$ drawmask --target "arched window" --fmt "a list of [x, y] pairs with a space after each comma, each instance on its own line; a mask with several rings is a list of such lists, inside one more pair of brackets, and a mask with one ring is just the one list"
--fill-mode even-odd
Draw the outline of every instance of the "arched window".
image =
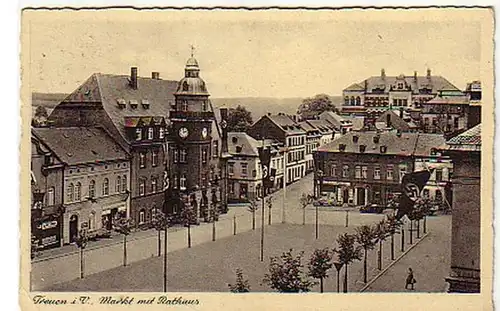
[[343, 178], [347, 178], [349, 174], [349, 167], [348, 165], [344, 165], [343, 168], [342, 172], [342, 176]]
[[344, 99], [344, 105], [347, 106], [349, 105], [349, 97], [346, 96]]
[[94, 198], [95, 196], [95, 181], [93, 180], [91, 180], [89, 184], [89, 198]]
[[78, 182], [75, 187], [74, 195], [75, 199], [75, 201], [80, 201], [81, 199], [81, 184], [82, 183]]
[[357, 97], [356, 98], [356, 105], [359, 106], [361, 105], [361, 100], [359, 96]]
[[116, 181], [116, 193], [120, 193], [121, 191], [121, 176], [117, 176]]
[[69, 202], [73, 202], [74, 200], [74, 184], [72, 183], [70, 183], [67, 189], [67, 200], [68, 204]]
[[337, 167], [334, 163], [332, 166], [331, 164], [330, 170], [330, 174], [332, 177], [336, 177], [337, 173], [336, 171]]
[[105, 196], [109, 195], [109, 179], [107, 178], [105, 178], [103, 182], [102, 189], [102, 195]]
[[148, 130], [148, 139], [151, 140], [153, 139], [154, 135], [154, 129], [151, 127], [149, 127]]
[[351, 106], [355, 106], [355, 98], [352, 96], [350, 100], [350, 102]]
[[125, 174], [122, 178], [122, 182], [121, 189], [122, 192], [126, 192], [127, 190], [127, 177]]

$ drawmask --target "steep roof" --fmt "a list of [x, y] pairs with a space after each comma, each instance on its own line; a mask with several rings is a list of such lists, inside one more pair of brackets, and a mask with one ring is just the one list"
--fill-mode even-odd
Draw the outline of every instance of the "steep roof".
[[[438, 134], [403, 133], [399, 135], [394, 132], [386, 132], [382, 133], [372, 132], [350, 132], [325, 145], [318, 148], [318, 152], [330, 152], [341, 153], [338, 147], [342, 144], [345, 145], [344, 153], [369, 154], [380, 154], [406, 156], [430, 156], [432, 149], [437, 148], [445, 142], [444, 137]], [[360, 152], [360, 145], [366, 145], [365, 152]], [[385, 146], [387, 149], [385, 153], [381, 153], [381, 146]], [[379, 143], [374, 143], [374, 137], [379, 136]], [[357, 142], [354, 142], [353, 136], [358, 136]]]
[[461, 96], [453, 96], [441, 95], [437, 95], [436, 97], [424, 103], [423, 104], [423, 105], [430, 104], [434, 104], [459, 105], [468, 104], [469, 102], [469, 97], [465, 95]]
[[263, 144], [259, 142], [247, 134], [243, 132], [228, 132], [228, 152], [232, 155], [240, 155], [256, 157], [258, 156], [258, 151], [257, 147]]
[[446, 141], [446, 149], [450, 150], [467, 151], [481, 151], [481, 124], [479, 124], [474, 127]]
[[[417, 76], [417, 77], [400, 75], [401, 76], [374, 76], [370, 77], [365, 81], [349, 86], [345, 91], [354, 90], [353, 88], [357, 88], [356, 86], [366, 85], [366, 91], [369, 92], [376, 88], [381, 88], [388, 92], [390, 88], [390, 86], [395, 84], [398, 79], [404, 79], [409, 86], [410, 86], [412, 91], [416, 93], [422, 88], [427, 87], [431, 89], [431, 93], [437, 94], [440, 91], [459, 91], [459, 89], [446, 79], [441, 76]], [[365, 89], [363, 86], [363, 90]]]
[[389, 110], [381, 114], [375, 121], [375, 125], [377, 129], [383, 129], [387, 128], [387, 115], [390, 115], [391, 126], [395, 129], [405, 131], [409, 130], [410, 128], [409, 124], [406, 122], [397, 114], [393, 111]]
[[32, 133], [53, 151], [58, 158], [63, 162], [69, 165], [100, 162], [104, 161], [121, 160], [126, 160], [128, 156], [127, 152], [120, 147], [102, 128], [67, 127], [65, 128], [33, 128]]
[[[174, 93], [177, 87], [177, 81], [138, 77], [138, 86], [136, 90], [129, 86], [129, 76], [125, 75], [116, 75], [96, 73], [87, 79], [80, 87], [67, 97], [61, 102], [65, 105], [88, 103], [102, 103], [103, 107], [125, 140], [127, 140], [125, 133], [125, 117], [135, 117], [158, 116], [168, 118], [171, 104], [174, 102]], [[133, 108], [131, 104], [137, 104], [136, 108]], [[125, 106], [120, 107], [120, 103]]]
[[305, 134], [305, 132], [300, 125], [289, 116], [284, 114], [279, 114], [275, 115], [268, 115], [264, 117], [267, 117], [274, 123], [281, 128], [281, 129], [290, 134]]
[[336, 128], [333, 124], [328, 121], [324, 119], [317, 119], [315, 120], [307, 120], [308, 123], [318, 129], [322, 134], [326, 134], [331, 133], [331, 132], [336, 130]]

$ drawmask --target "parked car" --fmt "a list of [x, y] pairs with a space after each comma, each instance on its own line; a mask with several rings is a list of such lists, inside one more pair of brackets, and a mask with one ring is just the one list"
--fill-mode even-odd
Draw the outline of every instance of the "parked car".
[[374, 203], [370, 203], [360, 208], [360, 212], [363, 213], [379, 213], [379, 214], [383, 212], [385, 208], [384, 206]]
[[329, 198], [325, 197], [321, 197], [318, 199], [313, 201], [313, 205], [316, 206], [335, 206], [336, 203], [334, 199]]

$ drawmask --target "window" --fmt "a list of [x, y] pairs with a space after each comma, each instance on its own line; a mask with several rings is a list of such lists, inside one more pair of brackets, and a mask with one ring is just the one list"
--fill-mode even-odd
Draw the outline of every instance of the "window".
[[145, 194], [145, 181], [144, 179], [140, 179], [139, 182], [139, 194], [140, 196], [144, 196]]
[[152, 154], [152, 166], [155, 167], [158, 165], [158, 151], [153, 151]]
[[162, 127], [160, 127], [159, 130], [159, 139], [164, 139], [165, 129]]
[[393, 106], [398, 106], [398, 103], [396, 99], [393, 99]]
[[144, 168], [146, 165], [146, 154], [141, 152], [139, 156], [140, 156], [140, 168]]
[[367, 166], [363, 166], [362, 169], [362, 177], [363, 179], [367, 179]]
[[179, 161], [179, 153], [177, 149], [173, 149], [173, 162], [176, 163]]
[[403, 83], [398, 83], [397, 88], [399, 89], [403, 89]]
[[127, 177], [125, 174], [122, 178], [122, 183], [121, 188], [122, 190], [120, 191], [125, 192], [127, 191]]
[[188, 102], [186, 100], [182, 100], [181, 103], [181, 110], [184, 111], [188, 111]]
[[342, 176], [343, 178], [347, 178], [349, 174], [349, 167], [348, 165], [344, 165], [343, 168], [342, 172]]
[[228, 187], [229, 185], [229, 193], [234, 194], [234, 182], [229, 182]]
[[360, 177], [361, 179], [361, 168], [360, 166], [356, 166], [355, 169], [355, 178], [359, 179]]
[[203, 147], [202, 150], [202, 163], [207, 163], [208, 157], [207, 153], [207, 149]]
[[392, 166], [388, 166], [387, 169], [386, 176], [387, 180], [393, 180], [393, 168]]
[[82, 183], [78, 182], [75, 187], [75, 192], [74, 197], [75, 195], [75, 201], [80, 201], [81, 199], [81, 184]]
[[140, 141], [142, 138], [142, 130], [141, 128], [137, 128], [136, 131], [136, 141]]
[[350, 101], [351, 106], [354, 106], [355, 104], [355, 99], [356, 98], [352, 97], [351, 96]]
[[423, 197], [425, 198], [429, 198], [429, 189], [424, 189], [423, 192]]
[[229, 163], [228, 166], [228, 174], [233, 175], [234, 173], [234, 163]]
[[107, 178], [105, 178], [103, 182], [102, 189], [102, 195], [105, 196], [109, 195], [109, 179]]
[[154, 129], [151, 127], [149, 127], [148, 130], [148, 139], [151, 140], [154, 138]]
[[145, 222], [145, 211], [142, 209], [139, 213], [139, 223], [142, 224]]
[[218, 141], [216, 140], [214, 140], [213, 145], [213, 157], [218, 157], [219, 152], [218, 145]]
[[442, 174], [443, 176], [442, 171], [442, 169], [436, 169], [436, 176], [435, 178], [436, 182], [440, 182], [443, 180], [442, 176], [443, 178]]
[[379, 180], [380, 180], [380, 167], [375, 167], [374, 170], [374, 179]]
[[151, 191], [152, 193], [156, 193], [157, 191], [157, 179], [155, 178], [153, 178], [151, 182]]
[[248, 164], [246, 163], [241, 163], [241, 175], [243, 176], [247, 176], [248, 172]]
[[89, 219], [89, 230], [97, 229], [95, 227], [96, 220], [96, 216], [94, 211], [93, 210], [90, 214]]
[[330, 169], [330, 174], [332, 177], [336, 177], [337, 173], [336, 172], [337, 167], [335, 164], [331, 166]]
[[69, 202], [73, 202], [74, 200], [74, 184], [72, 183], [70, 183], [67, 189], [67, 200], [68, 204]]
[[357, 97], [356, 98], [356, 105], [359, 106], [361, 105], [361, 100], [359, 96]]
[[344, 100], [344, 105], [347, 106], [349, 105], [349, 97], [345, 97]]
[[117, 176], [116, 181], [116, 193], [120, 193], [121, 191], [121, 176]]
[[47, 194], [47, 206], [51, 206], [55, 204], [55, 189], [56, 188], [52, 187], [48, 189]]
[[89, 184], [89, 198], [94, 198], [95, 196], [95, 181], [93, 180], [91, 180]]
[[177, 174], [174, 174], [173, 179], [173, 188], [176, 189], [178, 188], [178, 183], [179, 179]]
[[178, 162], [182, 163], [186, 163], [187, 153], [186, 149], [181, 149], [180, 152], [180, 161]]
[[208, 104], [206, 100], [203, 100], [202, 103], [202, 111], [207, 111], [208, 109]]
[[407, 170], [406, 166], [403, 166], [403, 165], [399, 167], [399, 175], [400, 179], [398, 180], [402, 180], [404, 176], [405, 174], [406, 176], [406, 168]]
[[181, 174], [180, 183], [180, 188], [181, 190], [185, 190], [186, 188], [186, 176], [184, 173], [182, 176]]

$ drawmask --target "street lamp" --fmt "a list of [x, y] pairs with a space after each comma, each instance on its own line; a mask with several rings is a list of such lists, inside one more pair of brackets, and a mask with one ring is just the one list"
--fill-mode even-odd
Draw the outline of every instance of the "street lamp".
[[[316, 211], [315, 218], [315, 226], [316, 224], [315, 232], [315, 236], [317, 240], [318, 238], [318, 232], [319, 228], [318, 223], [318, 205], [320, 204], [315, 204], [315, 213]], [[318, 182], [319, 189], [319, 193], [321, 194], [322, 182], [323, 176], [324, 174], [322, 170], [317, 170], [316, 174], [319, 179]]]

